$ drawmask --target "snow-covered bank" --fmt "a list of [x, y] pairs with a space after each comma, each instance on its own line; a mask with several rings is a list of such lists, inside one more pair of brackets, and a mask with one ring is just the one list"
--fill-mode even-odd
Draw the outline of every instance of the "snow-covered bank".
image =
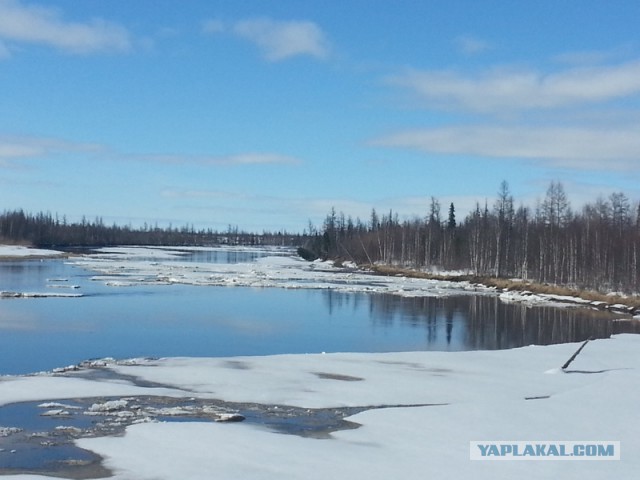
[[544, 305], [565, 306], [569, 305], [576, 306], [590, 307], [602, 310], [607, 310], [616, 313], [620, 313], [630, 315], [638, 315], [640, 312], [636, 307], [618, 303], [609, 303], [601, 301], [584, 299], [577, 296], [559, 295], [555, 294], [535, 293], [528, 291], [518, 291], [510, 290], [501, 292], [499, 295], [501, 301], [507, 303], [520, 303], [528, 305]]
[[65, 255], [65, 252], [53, 250], [32, 248], [23, 246], [9, 245], [0, 245], [0, 260], [7, 259], [46, 258], [59, 257]]
[[[115, 378], [92, 379], [85, 369], [58, 375], [0, 378], [0, 404], [26, 399], [43, 400], [97, 396], [164, 395], [301, 406], [307, 408], [345, 406], [396, 406], [365, 411], [349, 418], [362, 427], [333, 433], [328, 440], [281, 434], [251, 423], [219, 424], [211, 422], [138, 424], [129, 426], [124, 437], [80, 438], [77, 445], [100, 454], [117, 479], [233, 478], [260, 479], [442, 478], [471, 479], [520, 478], [560, 478], [565, 479], [634, 478], [640, 468], [640, 457], [632, 453], [640, 447], [637, 401], [640, 391], [640, 336], [622, 335], [590, 342], [565, 372], [558, 368], [576, 351], [577, 343], [500, 351], [301, 355], [215, 359], [172, 358], [105, 365]], [[622, 457], [619, 461], [581, 461], [477, 462], [469, 460], [469, 442], [478, 440], [499, 441], [507, 440], [548, 441], [572, 440], [621, 442]], [[155, 388], [140, 386], [147, 381]]]

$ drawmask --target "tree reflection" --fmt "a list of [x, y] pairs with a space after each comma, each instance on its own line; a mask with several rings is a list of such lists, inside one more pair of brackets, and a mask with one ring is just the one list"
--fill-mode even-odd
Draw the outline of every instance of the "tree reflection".
[[412, 335], [422, 335], [425, 339], [424, 348], [431, 350], [489, 350], [514, 348], [529, 345], [545, 345], [582, 341], [588, 338], [607, 338], [613, 334], [624, 333], [640, 333], [640, 322], [628, 316], [588, 308], [568, 307], [532, 306], [520, 303], [504, 303], [496, 296], [469, 295], [452, 297], [420, 297], [412, 298], [381, 294], [349, 294], [328, 290], [325, 294], [325, 300], [331, 315], [336, 309], [352, 308], [354, 312], [366, 307], [372, 325], [388, 328], [408, 329]]

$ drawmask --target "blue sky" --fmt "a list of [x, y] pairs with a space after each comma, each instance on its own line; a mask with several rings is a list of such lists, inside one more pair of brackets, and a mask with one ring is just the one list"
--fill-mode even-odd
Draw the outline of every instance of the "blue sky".
[[367, 219], [373, 207], [382, 213], [393, 209], [402, 219], [425, 215], [433, 195], [446, 207], [453, 201], [460, 219], [478, 202], [492, 204], [502, 180], [508, 181], [516, 202], [534, 207], [552, 181], [561, 181], [574, 207], [621, 190], [635, 203], [640, 195], [640, 1], [541, 0], [534, 2], [468, 0], [431, 1], [181, 0], [0, 0], [0, 208], [53, 212], [72, 220], [100, 216], [107, 222], [224, 228], [231, 224], [247, 230], [302, 230], [310, 220], [318, 225], [330, 208]]

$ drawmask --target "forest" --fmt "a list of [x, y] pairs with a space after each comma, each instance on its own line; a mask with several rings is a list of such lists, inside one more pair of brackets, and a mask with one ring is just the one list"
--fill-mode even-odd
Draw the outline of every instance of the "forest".
[[186, 225], [179, 228], [170, 226], [165, 228], [145, 224], [138, 228], [130, 226], [108, 225], [99, 217], [89, 222], [85, 217], [79, 222], [68, 222], [66, 218], [48, 213], [29, 214], [21, 210], [0, 213], [0, 243], [17, 244], [24, 244], [32, 246], [54, 248], [93, 247], [120, 245], [200, 246], [205, 245], [278, 245], [297, 246], [303, 244], [303, 238], [299, 234], [284, 232], [263, 232], [259, 234], [242, 231], [231, 225], [224, 231], [215, 231], [211, 229], [195, 229], [193, 225]]
[[332, 209], [319, 228], [310, 223], [303, 233], [275, 232], [250, 233], [231, 226], [225, 231], [195, 229], [192, 225], [162, 228], [145, 224], [141, 227], [106, 225], [101, 218], [71, 222], [50, 213], [29, 214], [21, 210], [5, 211], [0, 215], [0, 243], [11, 243], [53, 248], [92, 247], [114, 245], [275, 245], [299, 247], [298, 252], [309, 261], [317, 258], [352, 261], [360, 265], [385, 265], [428, 271], [462, 270], [479, 277], [515, 278], [543, 284], [560, 285], [580, 289], [637, 294], [640, 290], [640, 204], [632, 202], [621, 192], [598, 198], [574, 212], [561, 182], [551, 182], [542, 200], [533, 207], [516, 204], [507, 183], [503, 181], [493, 202], [476, 203], [475, 209], [459, 220], [453, 203], [444, 207], [432, 196], [423, 216], [401, 221], [397, 212], [380, 215], [373, 209], [367, 222]]
[[632, 203], [624, 193], [614, 193], [606, 198], [601, 197], [573, 212], [562, 182], [551, 182], [543, 198], [534, 208], [522, 205], [516, 206], [507, 181], [501, 183], [494, 202], [477, 203], [474, 210], [461, 220], [456, 219], [454, 203], [447, 205], [444, 215], [439, 201], [432, 197], [425, 216], [402, 221], [392, 212], [381, 216], [373, 209], [369, 221], [354, 220], [332, 209], [319, 229], [309, 225], [310, 239], [302, 253], [308, 257], [341, 258], [361, 264], [385, 264], [424, 270], [465, 270], [476, 276], [523, 279], [533, 282], [609, 292], [638, 293], [640, 288], [640, 205]]

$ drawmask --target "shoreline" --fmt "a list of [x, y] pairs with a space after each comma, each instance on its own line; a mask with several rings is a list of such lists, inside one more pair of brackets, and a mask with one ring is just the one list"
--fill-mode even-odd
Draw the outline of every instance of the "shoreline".
[[[519, 302], [534, 302], [537, 295], [540, 299], [580, 306], [588, 306], [597, 309], [636, 316], [640, 315], [640, 296], [625, 296], [612, 293], [608, 294], [590, 290], [584, 290], [567, 286], [537, 283], [522, 279], [499, 278], [469, 274], [455, 274], [425, 272], [411, 268], [389, 265], [364, 264], [354, 265], [357, 270], [385, 277], [400, 277], [458, 283], [467, 283], [489, 289], [494, 289], [501, 295], [510, 294], [502, 299], [506, 301]], [[0, 245], [0, 262], [6, 262], [28, 260], [68, 259], [77, 256], [70, 252], [35, 248], [23, 245]], [[342, 261], [338, 259], [333, 261], [336, 267], [343, 267]]]
[[387, 265], [363, 265], [358, 267], [377, 275], [384, 276], [404, 276], [408, 278], [413, 278], [454, 282], [467, 282], [474, 285], [480, 285], [487, 288], [493, 288], [504, 293], [518, 293], [525, 297], [533, 295], [539, 295], [558, 302], [587, 306], [619, 313], [625, 313], [635, 316], [640, 315], [640, 296], [624, 296], [613, 294], [606, 294], [594, 291], [589, 291], [571, 288], [567, 286], [543, 284], [521, 279], [511, 279], [490, 277], [467, 274], [457, 275], [422, 272], [414, 269]]
[[[26, 402], [47, 418], [76, 417], [86, 412], [102, 424], [118, 425], [116, 435], [82, 435], [69, 423], [66, 430], [75, 447], [91, 453], [94, 462], [32, 472], [45, 478], [178, 478], [186, 466], [192, 477], [205, 478], [213, 472], [224, 478], [234, 478], [240, 470], [248, 478], [353, 478], [354, 473], [382, 472], [379, 478], [392, 478], [401, 464], [405, 478], [422, 478], [427, 467], [451, 477], [492, 479], [505, 470], [478, 470], [469, 459], [469, 440], [475, 438], [539, 438], [543, 437], [614, 438], [628, 449], [637, 448], [638, 439], [630, 425], [638, 382], [638, 336], [620, 334], [610, 339], [594, 341], [576, 358], [576, 343], [495, 351], [301, 354], [210, 358], [171, 357], [88, 364], [85, 369], [5, 379], [4, 405]], [[560, 463], [567, 467], [559, 476], [579, 480], [596, 468], [606, 469], [597, 474], [625, 478], [638, 467], [636, 459], [626, 456], [622, 462], [555, 462], [542, 474], [557, 475]], [[298, 412], [305, 416], [311, 411], [319, 413], [292, 435], [276, 427], [291, 424]], [[247, 410], [247, 422], [215, 422], [214, 415]], [[341, 428], [325, 430], [326, 412], [337, 411]], [[193, 421], [166, 421], [161, 417], [180, 413], [195, 413]], [[526, 477], [530, 464], [513, 461], [513, 476]], [[253, 408], [263, 407], [276, 421], [264, 423]], [[319, 427], [327, 436], [306, 435], [306, 426]], [[27, 472], [14, 468], [8, 478], [22, 478]], [[282, 463], [282, 451], [299, 460]], [[134, 421], [152, 413], [158, 421]], [[246, 451], [253, 456], [247, 468]], [[567, 358], [576, 360], [569, 369]]]
[[21, 256], [19, 255], [0, 255], [0, 262], [25, 261], [32, 261], [58, 259], [65, 259], [70, 258], [74, 255], [66, 253], [60, 253], [62, 254], [40, 255]]
[[0, 244], [0, 262], [4, 262], [26, 260], [39, 260], [63, 258], [69, 258], [71, 254], [67, 252], [56, 250], [37, 248], [24, 245], [20, 245]]

